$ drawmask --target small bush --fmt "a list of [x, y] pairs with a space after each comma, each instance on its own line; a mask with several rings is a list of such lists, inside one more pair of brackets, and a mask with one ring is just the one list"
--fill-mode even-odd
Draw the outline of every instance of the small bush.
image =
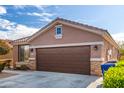
[[30, 68], [29, 67], [25, 65], [21, 65], [20, 67], [16, 67], [15, 70], [30, 70]]
[[119, 65], [116, 67], [110, 67], [106, 73], [105, 71], [104, 78], [103, 87], [108, 88], [124, 88], [124, 67], [122, 66], [120, 66], [120, 64], [123, 65], [123, 62], [122, 64], [120, 63], [116, 65]]
[[3, 71], [6, 65], [6, 63], [0, 63], [0, 74], [2, 71], [2, 69]]
[[118, 62], [116, 66], [117, 67], [123, 66], [124, 68], [124, 61], [122, 60]]
[[21, 70], [29, 70], [29, 67], [25, 65], [21, 65], [20, 69], [21, 67]]

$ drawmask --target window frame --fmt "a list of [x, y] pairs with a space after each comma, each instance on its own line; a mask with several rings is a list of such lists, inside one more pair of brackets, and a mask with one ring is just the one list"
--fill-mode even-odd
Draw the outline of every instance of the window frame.
[[[26, 44], [24, 45], [18, 45], [18, 62], [25, 62], [29, 61], [25, 59], [25, 57], [27, 54], [27, 52], [25, 56], [25, 52], [27, 51], [25, 47], [26, 46], [30, 47], [28, 46], [30, 45]], [[20, 55], [21, 57], [20, 50], [22, 46], [24, 51], [23, 52], [23, 60], [21, 60]], [[30, 55], [30, 48], [28, 48], [28, 59]]]
[[[55, 35], [57, 36], [62, 35], [62, 25], [57, 25], [55, 28]], [[57, 29], [60, 28], [61, 29], [61, 33], [59, 34], [57, 34]]]

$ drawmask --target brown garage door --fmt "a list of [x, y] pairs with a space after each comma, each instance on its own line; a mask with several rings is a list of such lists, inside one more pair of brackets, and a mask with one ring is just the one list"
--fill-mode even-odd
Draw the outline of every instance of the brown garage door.
[[67, 73], [71, 73], [86, 74], [90, 74], [90, 46], [84, 46], [82, 47], [69, 47], [53, 48], [47, 48], [37, 49], [37, 70], [44, 71], [62, 72]]

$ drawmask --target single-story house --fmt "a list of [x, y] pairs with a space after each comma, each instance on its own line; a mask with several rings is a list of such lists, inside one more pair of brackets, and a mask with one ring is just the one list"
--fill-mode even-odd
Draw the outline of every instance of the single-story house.
[[118, 56], [118, 47], [117, 43], [116, 43], [108, 32], [109, 31], [99, 28], [95, 27], [69, 20], [61, 18], [57, 18], [47, 25], [31, 36], [13, 41], [13, 55], [14, 67], [19, 66], [23, 64], [27, 65], [31, 70], [46, 71], [58, 72], [71, 73], [83, 74], [92, 75], [99, 75], [101, 74], [101, 70], [100, 66], [101, 64], [106, 62], [109, 60], [117, 60]]

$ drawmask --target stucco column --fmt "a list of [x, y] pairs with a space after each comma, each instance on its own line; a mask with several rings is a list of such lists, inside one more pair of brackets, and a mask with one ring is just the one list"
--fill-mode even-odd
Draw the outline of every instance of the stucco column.
[[18, 63], [18, 46], [16, 45], [14, 46], [13, 47], [13, 68], [17, 67], [16, 66], [17, 61]]
[[36, 49], [34, 48], [30, 48], [30, 52], [29, 63], [29, 68], [32, 70], [36, 70]]

